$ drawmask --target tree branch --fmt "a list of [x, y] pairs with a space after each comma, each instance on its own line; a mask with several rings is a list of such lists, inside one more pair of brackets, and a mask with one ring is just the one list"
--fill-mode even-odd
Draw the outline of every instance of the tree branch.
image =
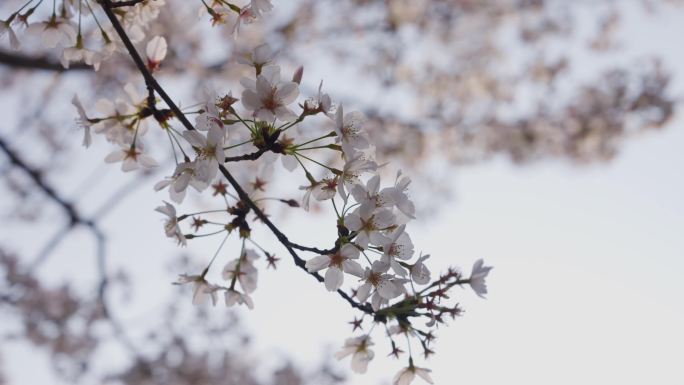
[[68, 69], [63, 67], [60, 63], [55, 61], [48, 57], [36, 57], [28, 56], [17, 53], [13, 53], [2, 50], [0, 50], [0, 64], [15, 68], [22, 69], [40, 70], [60, 72], [75, 70], [92, 70], [92, 67], [82, 63], [73, 63]]
[[127, 0], [125, 1], [121, 1], [113, 3], [111, 3], [110, 7], [113, 8], [125, 7], [130, 6], [134, 6], [139, 3], [141, 3], [147, 0]]
[[[195, 128], [156, 80], [146, 66], [144, 62], [127, 35], [121, 24], [112, 10], [112, 4], [111, 0], [102, 0], [101, 5], [108, 18], [127, 49], [138, 69], [144, 78], [147, 85], [156, 91], [187, 130], [195, 130]], [[325, 280], [320, 274], [310, 272], [305, 268], [306, 261], [299, 257], [293, 246], [284, 233], [279, 230], [268, 218], [264, 213], [252, 200], [232, 175], [223, 164], [219, 164], [219, 169], [222, 174], [236, 191], [239, 197], [272, 232], [293, 258], [295, 265], [301, 268], [320, 282]], [[367, 304], [358, 303], [345, 292], [340, 289], [336, 292], [354, 308], [358, 309], [368, 314], [374, 314], [373, 309]]]

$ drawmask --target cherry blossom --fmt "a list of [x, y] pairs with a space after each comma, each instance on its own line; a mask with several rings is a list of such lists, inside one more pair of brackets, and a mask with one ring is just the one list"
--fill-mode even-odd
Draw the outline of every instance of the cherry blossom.
[[402, 277], [406, 277], [407, 273], [406, 268], [396, 261], [398, 260], [409, 260], [413, 255], [414, 251], [414, 247], [409, 235], [405, 231], [405, 225], [401, 225], [387, 234], [386, 242], [382, 244], [383, 253], [381, 260], [385, 265], [387, 270], [391, 267], [394, 273]]
[[412, 383], [416, 375], [417, 375], [430, 384], [434, 383], [430, 376], [431, 369], [422, 368], [416, 367], [411, 363], [408, 367], [404, 368], [397, 373], [393, 380], [393, 385], [408, 385]]
[[46, 21], [33, 24], [29, 26], [29, 31], [33, 31], [41, 33], [41, 36], [44, 47], [49, 48], [55, 48], [58, 44], [67, 47], [75, 44], [77, 33], [75, 28], [70, 21], [59, 18], [54, 14], [50, 19]]
[[122, 162], [121, 171], [130, 171], [135, 170], [141, 167], [146, 168], [158, 167], [158, 163], [154, 159], [143, 152], [143, 146], [139, 144], [130, 146], [124, 145], [118, 150], [115, 150], [105, 157], [105, 162], [108, 163]]
[[478, 259], [473, 265], [471, 274], [469, 280], [469, 284], [478, 296], [484, 298], [484, 295], [487, 294], [487, 288], [486, 284], [485, 279], [493, 267], [489, 266], [484, 266], [484, 262], [482, 259]]
[[368, 206], [361, 206], [346, 216], [344, 221], [349, 230], [358, 232], [355, 243], [363, 248], [367, 248], [369, 244], [380, 245], [386, 242], [387, 237], [382, 233], [394, 225], [395, 216], [389, 209], [381, 209], [375, 210]]
[[184, 246], [186, 245], [186, 239], [181, 230], [178, 224], [178, 220], [175, 207], [167, 202], [163, 202], [166, 204], [163, 206], [158, 206], [155, 210], [167, 216], [167, 219], [164, 226], [165, 232], [167, 237], [174, 238], [178, 241], [178, 243]]
[[370, 336], [359, 336], [361, 337], [350, 338], [346, 340], [343, 348], [334, 355], [339, 360], [340, 360], [350, 355], [352, 355], [351, 367], [354, 372], [364, 374], [367, 370], [368, 364], [374, 357], [374, 352], [368, 348], [373, 345]]
[[430, 279], [430, 271], [424, 263], [424, 261], [428, 259], [431, 255], [425, 255], [420, 257], [416, 263], [410, 268], [411, 276], [412, 280], [416, 283], [422, 285], [429, 283]]
[[348, 243], [344, 245], [337, 251], [331, 254], [318, 256], [306, 262], [306, 267], [309, 272], [316, 272], [327, 268], [325, 276], [325, 286], [330, 291], [338, 290], [342, 286], [344, 279], [344, 273], [348, 273], [361, 278], [365, 274], [359, 262], [353, 261], [359, 257], [359, 250], [353, 245]]
[[206, 281], [203, 275], [192, 275], [180, 274], [178, 280], [175, 284], [182, 284], [193, 283], [193, 296], [192, 301], [193, 305], [203, 305], [207, 303], [210, 298], [214, 307], [218, 301], [217, 291], [220, 289]]
[[363, 115], [357, 111], [344, 115], [343, 107], [341, 104], [337, 109], [335, 116], [335, 131], [337, 134], [336, 142], [342, 143], [341, 144], [345, 154], [350, 155], [354, 154], [358, 150], [367, 149], [369, 144], [368, 139], [362, 132], [362, 130], [364, 119]]
[[299, 93], [298, 84], [294, 82], [284, 82], [280, 80], [280, 68], [276, 66], [268, 66], [263, 69], [262, 73], [257, 76], [256, 82], [249, 80], [243, 82], [245, 89], [242, 94], [242, 102], [245, 108], [253, 112], [253, 116], [264, 121], [271, 122], [277, 118], [283, 121], [290, 121], [296, 119], [297, 115], [287, 106], [295, 101]]

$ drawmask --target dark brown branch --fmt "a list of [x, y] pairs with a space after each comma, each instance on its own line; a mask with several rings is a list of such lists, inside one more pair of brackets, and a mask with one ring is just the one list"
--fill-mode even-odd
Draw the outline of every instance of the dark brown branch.
[[268, 148], [263, 147], [254, 152], [237, 156], [227, 157], [224, 160], [224, 162], [234, 162], [248, 160], [255, 160], [257, 159], [265, 153], [269, 151]]
[[141, 3], [146, 0], [127, 0], [125, 1], [121, 1], [113, 3], [111, 3], [110, 7], [113, 8], [117, 8], [130, 6], [134, 6], [139, 3]]
[[45, 193], [49, 198], [60, 206], [68, 216], [69, 220], [70, 226], [74, 226], [80, 224], [90, 227], [94, 226], [93, 222], [85, 219], [80, 216], [72, 203], [67, 201], [58, 195], [54, 189], [43, 180], [41, 173], [37, 170], [31, 167], [15, 152], [8, 145], [2, 137], [0, 137], [0, 148], [7, 156], [12, 164], [26, 173], [30, 177], [37, 187]]
[[[139, 54], [128, 37], [116, 16], [112, 10], [112, 4], [111, 0], [102, 0], [101, 5], [108, 18], [127, 49], [134, 62], [144, 78], [147, 85], [152, 87], [156, 91], [187, 130], [196, 130], [192, 124], [159, 84], [150, 72]], [[220, 164], [219, 169], [222, 174], [228, 181], [235, 190], [239, 197], [271, 231], [286, 249], [292, 257], [296, 265], [321, 282], [325, 280], [319, 273], [311, 273], [305, 268], [306, 261], [299, 257], [292, 244], [288, 239], [268, 218], [264, 213], [252, 200], [224, 165]], [[367, 304], [358, 303], [345, 292], [341, 290], [337, 290], [338, 294], [348, 302], [351, 306], [360, 310], [368, 314], [374, 314], [372, 308]]]
[[92, 67], [82, 63], [73, 63], [68, 69], [63, 67], [60, 63], [48, 57], [38, 57], [28, 56], [17, 53], [13, 53], [2, 50], [0, 50], [0, 64], [19, 69], [42, 70], [60, 72], [72, 70], [92, 70]]

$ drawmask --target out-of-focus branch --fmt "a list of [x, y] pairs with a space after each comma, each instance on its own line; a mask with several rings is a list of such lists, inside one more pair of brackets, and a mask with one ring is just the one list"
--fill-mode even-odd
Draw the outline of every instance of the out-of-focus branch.
[[39, 189], [43, 191], [48, 197], [62, 208], [68, 216], [71, 227], [80, 224], [89, 227], [93, 227], [94, 223], [91, 221], [81, 217], [71, 202], [69, 202], [63, 198], [48, 184], [44, 181], [40, 172], [27, 164], [15, 151], [10, 148], [5, 140], [0, 136], [0, 148], [6, 155], [12, 164], [25, 172], [29, 176]]
[[98, 273], [97, 297], [102, 307], [103, 314], [113, 327], [121, 343], [137, 356], [140, 356], [137, 349], [125, 332], [123, 327], [112, 314], [106, 301], [106, 293], [109, 282], [107, 273], [106, 254], [106, 239], [105, 235], [94, 221], [80, 215], [74, 206], [60, 195], [48, 184], [44, 181], [39, 171], [30, 166], [13, 150], [9, 146], [4, 139], [0, 136], [0, 149], [8, 158], [11, 164], [24, 171], [32, 180], [38, 188], [42, 191], [54, 202], [59, 205], [69, 218], [69, 225], [59, 231], [43, 250], [37, 259], [33, 261], [29, 269], [33, 269], [43, 261], [51, 249], [69, 232], [79, 224], [88, 228], [95, 238], [97, 245], [96, 257]]
[[68, 69], [63, 67], [59, 62], [55, 61], [48, 57], [40, 56], [29, 56], [17, 53], [0, 50], [0, 64], [10, 67], [20, 69], [42, 70], [49, 71], [61, 72], [73, 70], [89, 70], [93, 68], [83, 63], [73, 63]]

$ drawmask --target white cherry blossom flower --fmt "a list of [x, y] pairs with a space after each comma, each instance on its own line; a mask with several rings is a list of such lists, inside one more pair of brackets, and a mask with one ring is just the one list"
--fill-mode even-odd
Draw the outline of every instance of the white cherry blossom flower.
[[77, 33], [75, 28], [70, 21], [59, 18], [58, 19], [54, 14], [49, 20], [32, 24], [28, 27], [29, 32], [37, 32], [41, 33], [42, 43], [45, 48], [55, 48], [58, 44], [65, 47], [72, 46], [76, 43], [76, 39]]
[[347, 192], [354, 185], [361, 183], [360, 176], [364, 173], [376, 171], [378, 167], [377, 163], [368, 159], [363, 153], [356, 153], [351, 157], [347, 158], [342, 171], [339, 177], [342, 183], [340, 183], [338, 191], [342, 199], [347, 200]]
[[332, 100], [330, 96], [326, 93], [322, 93], [322, 86], [323, 82], [321, 81], [319, 84], [318, 92], [316, 98], [310, 98], [304, 101], [304, 109], [309, 113], [313, 113], [322, 112], [329, 117], [330, 112], [332, 108]]
[[194, 162], [195, 168], [195, 176], [198, 180], [207, 184], [211, 183], [218, 173], [219, 163], [223, 164], [225, 158], [223, 149], [224, 143], [224, 131], [215, 126], [210, 128], [205, 137], [205, 135], [198, 131], [184, 131], [183, 136], [193, 147], [197, 153], [197, 157]]
[[259, 256], [257, 253], [250, 249], [245, 249], [240, 258], [229, 261], [225, 266], [223, 270], [223, 279], [230, 281], [237, 280], [245, 293], [249, 294], [255, 291], [257, 287], [258, 275], [258, 270], [253, 263]]
[[227, 307], [231, 307], [236, 304], [243, 304], [251, 310], [254, 308], [254, 304], [252, 298], [248, 295], [237, 291], [233, 289], [227, 289], [225, 292], [225, 302]]
[[196, 166], [194, 162], [180, 162], [177, 166], [172, 176], [166, 178], [154, 185], [155, 192], [168, 187], [169, 191], [169, 195], [172, 200], [179, 204], [183, 202], [188, 186], [192, 186], [196, 191], [201, 192], [210, 185], [195, 178], [195, 168]]
[[82, 43], [78, 40], [76, 45], [72, 47], [65, 48], [62, 53], [61, 57], [60, 62], [64, 68], [68, 69], [71, 62], [84, 62], [88, 65], [91, 65], [96, 71], [99, 70], [100, 64], [101, 62], [97, 53], [89, 49], [84, 48]]
[[384, 299], [389, 300], [397, 297], [405, 291], [401, 287], [402, 285], [394, 280], [392, 275], [385, 274], [386, 270], [381, 261], [374, 261], [372, 267], [373, 268], [366, 268], [363, 279], [365, 282], [357, 291], [357, 297], [361, 302], [365, 302], [370, 295], [372, 289], [374, 289], [376, 293]]
[[411, 267], [410, 271], [412, 280], [416, 283], [422, 285], [427, 284], [430, 280], [430, 273], [429, 269], [425, 266], [424, 261], [430, 257], [429, 254], [420, 257], [416, 263]]
[[313, 194], [314, 198], [318, 201], [322, 201], [334, 198], [338, 185], [338, 178], [334, 177], [328, 177], [322, 179], [313, 189]]
[[270, 66], [264, 68], [261, 74], [257, 75], [257, 80], [253, 84], [249, 80], [241, 83], [246, 87], [242, 94], [242, 102], [244, 107], [249, 110], [253, 111], [252, 115], [257, 118], [264, 121], [271, 122], [277, 119], [284, 121], [294, 121], [298, 116], [287, 106], [295, 101], [299, 93], [298, 84], [294, 82], [285, 82], [280, 80], [280, 68], [276, 66]]
[[337, 135], [336, 142], [341, 143], [342, 148], [345, 155], [350, 156], [357, 150], [360, 150], [368, 148], [369, 144], [368, 138], [362, 132], [364, 120], [363, 115], [357, 111], [344, 115], [343, 107], [341, 104], [337, 109], [335, 116], [335, 131]]
[[387, 195], [391, 196], [391, 199], [398, 210], [411, 219], [415, 219], [415, 207], [413, 202], [409, 198], [407, 194], [408, 187], [411, 182], [409, 177], [405, 176], [402, 177], [401, 171], [398, 171], [394, 188], [383, 189], [385, 190]]
[[352, 231], [358, 232], [357, 237], [353, 240], [356, 244], [365, 249], [371, 243], [375, 245], [382, 245], [387, 241], [387, 237], [382, 234], [383, 231], [387, 230], [394, 225], [395, 216], [390, 210], [386, 209], [372, 210], [374, 209], [366, 205], [365, 207], [359, 207], [347, 215], [344, 219], [344, 223], [347, 228]]
[[384, 189], [380, 192], [380, 175], [375, 175], [369, 179], [366, 185], [358, 184], [354, 185], [351, 189], [351, 193], [355, 200], [363, 207], [369, 208], [373, 210], [376, 208], [387, 207], [392, 205], [394, 201], [393, 198], [394, 192], [390, 189]]
[[368, 348], [373, 345], [370, 336], [359, 336], [361, 337], [350, 338], [346, 340], [343, 348], [335, 354], [336, 358], [340, 360], [350, 355], [352, 355], [351, 367], [353, 372], [362, 374], [366, 372], [369, 363], [374, 357], [374, 352]]
[[[196, 129], [202, 131], [208, 131], [215, 127], [223, 131], [225, 130], [225, 126], [221, 119], [219, 110], [217, 106], [217, 102], [219, 99], [215, 91], [211, 89], [204, 90], [206, 102], [204, 105], [204, 111], [196, 117]], [[228, 95], [232, 97], [232, 93]]]
[[202, 275], [190, 275], [182, 274], [178, 276], [178, 281], [174, 283], [178, 285], [182, 284], [193, 283], [193, 299], [192, 301], [193, 305], [202, 305], [207, 303], [210, 298], [214, 307], [218, 301], [217, 292], [220, 288], [207, 282]]
[[484, 295], [487, 294], [487, 289], [485, 280], [490, 271], [494, 268], [490, 266], [484, 266], [484, 263], [482, 259], [478, 259], [474, 264], [472, 270], [469, 280], [469, 284], [476, 294], [482, 298], [485, 298]]
[[353, 260], [359, 258], [359, 250], [353, 245], [348, 243], [332, 254], [317, 256], [306, 262], [305, 266], [309, 272], [317, 272], [327, 268], [325, 276], [325, 286], [330, 291], [336, 291], [342, 286], [344, 279], [344, 273], [348, 273], [359, 277], [363, 277], [364, 271], [360, 264]]
[[261, 72], [261, 69], [265, 66], [271, 63], [275, 55], [275, 54], [272, 50], [268, 44], [262, 44], [249, 51], [243, 52], [237, 56], [237, 62], [241, 64], [252, 66], [256, 68], [257, 72]]
[[415, 377], [417, 375], [430, 384], [434, 384], [434, 383], [430, 376], [430, 369], [416, 367], [411, 363], [408, 367], [401, 369], [395, 376], [393, 380], [393, 385], [407, 385], [411, 384]]
[[121, 149], [116, 150], [105, 157], [105, 162], [108, 163], [122, 162], [121, 171], [130, 171], [135, 170], [141, 167], [146, 168], [158, 167], [158, 163], [152, 158], [144, 153], [142, 144], [128, 146], [128, 145], [121, 146]]
[[405, 231], [405, 225], [403, 225], [390, 232], [387, 236], [387, 241], [382, 244], [383, 254], [380, 260], [389, 268], [391, 267], [395, 274], [404, 277], [407, 275], [407, 269], [396, 261], [397, 259], [404, 260], [410, 259], [414, 253], [414, 247], [409, 235]]
[[164, 202], [165, 206], [159, 206], [154, 210], [168, 216], [164, 226], [166, 236], [171, 238], [175, 238], [180, 245], [185, 246], [186, 244], [186, 239], [180, 228], [178, 223], [178, 219], [175, 207], [168, 202]]

